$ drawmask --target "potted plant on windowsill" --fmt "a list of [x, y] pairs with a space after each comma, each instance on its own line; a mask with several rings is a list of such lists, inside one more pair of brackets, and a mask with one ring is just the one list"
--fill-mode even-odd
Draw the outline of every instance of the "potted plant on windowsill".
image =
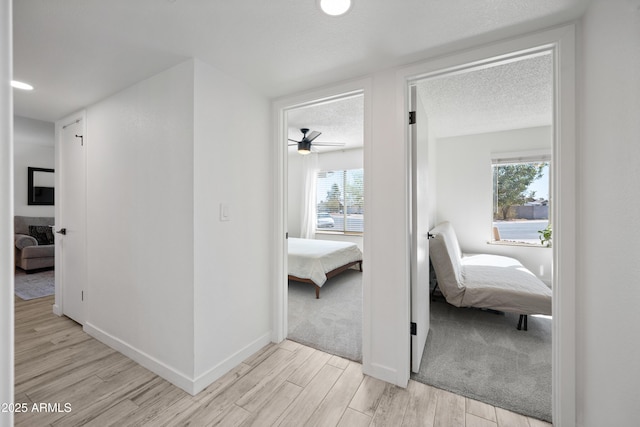
[[551, 247], [552, 245], [552, 228], [550, 222], [545, 229], [537, 231], [540, 235], [539, 237], [542, 245], [544, 245], [547, 247]]

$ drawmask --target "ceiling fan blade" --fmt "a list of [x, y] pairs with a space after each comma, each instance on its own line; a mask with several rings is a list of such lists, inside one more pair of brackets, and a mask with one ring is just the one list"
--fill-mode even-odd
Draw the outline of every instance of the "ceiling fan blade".
[[321, 132], [315, 131], [311, 131], [311, 133], [305, 138], [310, 142], [311, 142], [317, 138], [317, 137], [321, 135]]
[[302, 141], [293, 140], [295, 139], [288, 138], [288, 142], [289, 141], [297, 143], [301, 142]]
[[299, 144], [296, 142], [292, 143], [289, 143], [288, 146], [295, 146]]
[[343, 146], [346, 144], [343, 142], [316, 142], [312, 145], [323, 146]]

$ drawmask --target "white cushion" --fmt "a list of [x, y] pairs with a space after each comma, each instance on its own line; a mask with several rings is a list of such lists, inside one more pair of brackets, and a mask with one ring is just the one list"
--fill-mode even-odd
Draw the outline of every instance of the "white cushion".
[[434, 236], [429, 242], [429, 252], [433, 267], [437, 277], [439, 288], [449, 303], [460, 306], [464, 292], [464, 286], [462, 285], [461, 264], [461, 253], [457, 238], [452, 225], [448, 222], [442, 222], [435, 227], [429, 232]]
[[522, 314], [538, 314], [551, 315], [552, 290], [516, 259], [499, 255], [480, 254], [476, 255], [464, 255], [462, 259], [462, 284], [466, 288], [460, 305], [482, 308], [491, 308], [497, 310]]

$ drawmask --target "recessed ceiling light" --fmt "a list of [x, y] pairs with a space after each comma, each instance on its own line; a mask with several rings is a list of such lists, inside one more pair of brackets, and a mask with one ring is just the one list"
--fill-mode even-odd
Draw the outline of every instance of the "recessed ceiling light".
[[12, 80], [11, 82], [11, 86], [18, 89], [25, 90], [29, 91], [34, 89], [32, 85], [23, 82]]
[[337, 16], [342, 15], [349, 11], [352, 4], [352, 0], [319, 0], [319, 5], [323, 12], [329, 15], [333, 16]]

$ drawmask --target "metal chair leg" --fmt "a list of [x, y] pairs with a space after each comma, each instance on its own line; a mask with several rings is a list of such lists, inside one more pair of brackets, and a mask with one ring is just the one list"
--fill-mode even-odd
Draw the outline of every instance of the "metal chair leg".
[[528, 319], [527, 315], [520, 315], [517, 327], [517, 330], [522, 330], [523, 325], [524, 327], [524, 331], [527, 331], [528, 329]]

